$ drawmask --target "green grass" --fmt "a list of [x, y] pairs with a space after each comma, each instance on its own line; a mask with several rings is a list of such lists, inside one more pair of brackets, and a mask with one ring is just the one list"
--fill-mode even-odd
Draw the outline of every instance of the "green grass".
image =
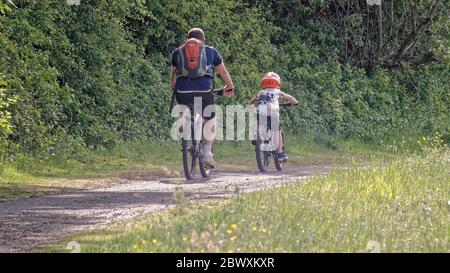
[[[449, 252], [450, 227], [449, 223], [450, 199], [450, 151], [435, 151], [426, 154], [402, 156], [386, 165], [375, 162], [365, 167], [354, 166], [345, 170], [337, 170], [322, 176], [317, 176], [304, 183], [238, 196], [230, 200], [203, 204], [194, 204], [188, 209], [181, 205], [176, 209], [140, 219], [114, 225], [110, 227], [69, 237], [59, 243], [63, 246], [69, 241], [75, 240], [80, 243], [82, 252], [366, 252], [370, 251], [393, 252]], [[59, 247], [52, 247], [39, 251], [66, 251]]]

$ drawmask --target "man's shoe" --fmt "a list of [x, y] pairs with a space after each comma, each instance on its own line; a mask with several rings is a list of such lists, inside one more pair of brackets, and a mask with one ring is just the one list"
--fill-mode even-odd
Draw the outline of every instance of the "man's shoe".
[[210, 168], [214, 168], [216, 166], [216, 162], [214, 161], [213, 154], [211, 153], [204, 153], [202, 156], [202, 160], [204, 164]]

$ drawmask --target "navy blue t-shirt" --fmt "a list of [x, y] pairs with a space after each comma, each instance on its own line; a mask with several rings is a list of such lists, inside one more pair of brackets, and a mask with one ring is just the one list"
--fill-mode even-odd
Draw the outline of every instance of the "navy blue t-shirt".
[[[189, 79], [186, 77], [181, 77], [177, 79], [176, 84], [176, 89], [182, 91], [210, 91], [212, 88], [213, 79], [209, 76], [206, 76], [195, 79]], [[219, 53], [216, 49], [212, 47], [206, 46], [207, 65], [214, 65], [214, 67], [222, 64], [222, 59]], [[172, 62], [171, 60], [172, 66], [178, 66], [178, 53], [179, 47], [172, 54]]]

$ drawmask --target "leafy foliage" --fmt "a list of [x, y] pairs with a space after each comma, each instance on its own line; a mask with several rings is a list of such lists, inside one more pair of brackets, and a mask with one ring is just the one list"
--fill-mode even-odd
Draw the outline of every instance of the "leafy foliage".
[[[348, 54], [344, 46], [351, 40], [353, 48], [363, 48], [366, 31], [363, 27], [367, 21], [365, 14], [357, 13], [356, 2], [343, 1], [345, 7], [355, 9], [333, 24], [334, 16], [343, 12], [343, 8], [336, 8], [336, 1], [274, 1], [267, 5], [260, 1], [188, 1], [162, 0], [106, 1], [82, 0], [80, 6], [68, 6], [65, 1], [47, 0], [16, 0], [17, 9], [0, 2], [0, 50], [2, 79], [8, 83], [7, 98], [17, 98], [17, 103], [1, 104], [2, 118], [11, 115], [2, 150], [12, 157], [22, 154], [45, 158], [49, 157], [80, 158], [86, 150], [109, 148], [124, 140], [140, 140], [150, 138], [167, 138], [172, 119], [166, 113], [170, 95], [169, 80], [169, 57], [173, 49], [182, 43], [189, 27], [200, 27], [205, 30], [207, 42], [220, 51], [238, 88], [236, 97], [223, 103], [245, 103], [258, 89], [260, 75], [265, 71], [274, 70], [282, 74], [284, 91], [292, 94], [300, 100], [301, 108], [287, 112], [285, 123], [293, 133], [315, 132], [340, 135], [368, 140], [408, 133], [412, 134], [431, 133], [437, 131], [450, 135], [449, 117], [450, 65], [447, 56], [438, 62], [419, 67], [403, 64], [396, 70], [389, 70], [380, 62], [368, 76], [357, 54]], [[415, 48], [421, 52], [428, 48], [435, 53], [449, 50], [448, 22], [441, 18], [443, 13], [440, 8], [434, 21], [427, 27], [438, 39], [427, 39], [423, 35]], [[413, 7], [417, 15], [426, 10], [425, 0]], [[406, 29], [397, 42], [390, 45], [396, 49], [408, 33]], [[377, 35], [373, 35], [371, 44], [376, 44]], [[405, 16], [398, 9], [394, 16]], [[383, 26], [389, 30], [390, 21]]]

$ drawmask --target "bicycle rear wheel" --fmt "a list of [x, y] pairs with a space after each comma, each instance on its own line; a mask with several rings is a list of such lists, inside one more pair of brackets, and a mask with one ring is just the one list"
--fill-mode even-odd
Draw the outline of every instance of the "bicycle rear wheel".
[[182, 139], [182, 151], [183, 167], [185, 176], [187, 180], [191, 180], [194, 179], [197, 160], [198, 155], [197, 142], [194, 140], [191, 141]]

